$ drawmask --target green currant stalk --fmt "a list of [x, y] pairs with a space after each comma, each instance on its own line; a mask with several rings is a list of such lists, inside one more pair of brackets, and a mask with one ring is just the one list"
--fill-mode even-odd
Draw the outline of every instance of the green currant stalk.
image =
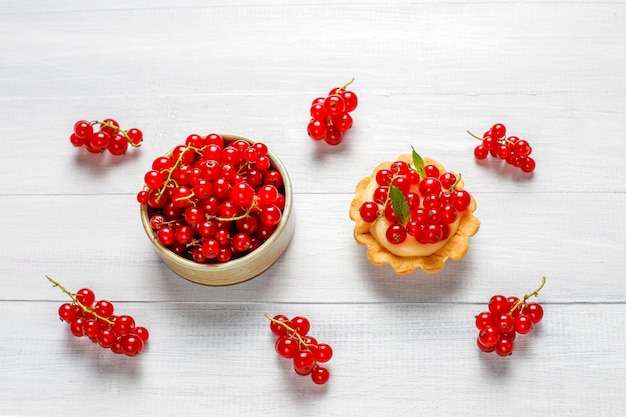
[[478, 136], [474, 134], [468, 130], [465, 131], [471, 136], [478, 140], [483, 141], [484, 138]]
[[355, 80], [354, 76], [350, 81], [338, 89], [337, 92], [346, 90], [347, 87], [352, 84]]
[[528, 294], [524, 295], [524, 297], [516, 302], [516, 303], [511, 309], [509, 313], [512, 314], [515, 310], [519, 308], [526, 303], [527, 299], [534, 296], [538, 296], [538, 294], [545, 284], [546, 280], [546, 279], [545, 275], [542, 279], [540, 286], [532, 292]]
[[299, 344], [307, 348], [312, 346], [313, 347], [317, 348], [317, 345], [313, 344], [309, 344], [305, 342], [303, 338], [297, 331], [297, 330], [291, 327], [282, 321], [278, 320], [275, 320], [273, 317], [269, 316], [266, 312], [265, 317], [268, 319], [272, 322], [279, 324], [285, 328], [290, 333], [298, 339]]
[[62, 285], [58, 282], [46, 274], [46, 278], [52, 283], [54, 287], [58, 287], [59, 289], [70, 297], [74, 303], [80, 307], [84, 312], [92, 315], [98, 320], [104, 321], [110, 325], [114, 325], [114, 322], [107, 318], [103, 317], [99, 315], [92, 309], [84, 305], [76, 298], [76, 294], [72, 293], [68, 290]]

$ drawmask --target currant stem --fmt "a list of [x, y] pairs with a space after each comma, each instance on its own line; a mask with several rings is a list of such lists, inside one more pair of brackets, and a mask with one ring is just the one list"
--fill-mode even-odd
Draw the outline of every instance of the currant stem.
[[525, 304], [528, 298], [535, 296], [539, 295], [538, 294], [545, 284], [546, 280], [546, 276], [542, 277], [542, 281], [539, 287], [532, 292], [528, 294], [524, 295], [524, 297], [516, 302], [516, 304], [511, 308], [510, 313], [511, 313], [521, 306]]
[[474, 134], [468, 130], [466, 132], [471, 136], [478, 140], [483, 141], [484, 138], [478, 136]]
[[71, 292], [58, 282], [49, 276], [45, 275], [48, 280], [53, 284], [53, 286], [57, 287], [63, 292], [69, 296], [75, 304], [79, 306], [84, 312], [91, 314], [98, 320], [104, 321], [110, 325], [114, 325], [114, 322], [106, 318], [99, 315], [94, 311], [90, 308], [84, 305], [77, 299], [75, 294]]
[[313, 344], [309, 344], [305, 342], [301, 335], [294, 329], [282, 321], [276, 320], [270, 316], [266, 313], [265, 312], [265, 317], [271, 321], [280, 325], [287, 329], [287, 331], [296, 336], [300, 344], [306, 347], [313, 346], [313, 347], [317, 347], [317, 345]]
[[341, 87], [340, 88], [339, 90], [342, 91], [344, 90], [355, 81], [355, 80], [354, 76], [350, 81]]

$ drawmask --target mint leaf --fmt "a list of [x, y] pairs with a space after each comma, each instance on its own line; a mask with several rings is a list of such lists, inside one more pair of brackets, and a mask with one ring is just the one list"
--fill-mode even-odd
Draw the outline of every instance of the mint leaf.
[[415, 151], [413, 147], [412, 148], [412, 156], [414, 167], [414, 171], [418, 173], [418, 174], [421, 178], [425, 178], [426, 176], [424, 167], [425, 165], [423, 160], [421, 156]]
[[392, 207], [400, 224], [404, 226], [408, 223], [411, 219], [410, 209], [406, 198], [400, 190], [399, 188], [393, 185], [390, 185], [389, 193], [391, 200]]

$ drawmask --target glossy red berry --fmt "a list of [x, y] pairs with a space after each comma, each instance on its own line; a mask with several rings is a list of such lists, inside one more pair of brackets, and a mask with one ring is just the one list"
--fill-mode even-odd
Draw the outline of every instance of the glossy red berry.
[[507, 297], [500, 295], [493, 295], [489, 301], [488, 306], [490, 312], [495, 315], [506, 314], [509, 310], [509, 303]]
[[533, 322], [529, 316], [522, 313], [516, 318], [515, 323], [515, 331], [520, 334], [526, 334], [530, 332], [533, 326]]
[[478, 341], [479, 339], [480, 344], [486, 348], [490, 348], [495, 346], [500, 337], [498, 330], [494, 327], [488, 325], [484, 327], [479, 331]]
[[544, 312], [543, 308], [540, 304], [535, 302], [531, 302], [526, 304], [522, 309], [522, 313], [530, 318], [533, 323], [538, 323], [543, 317]]
[[330, 375], [329, 370], [324, 367], [318, 366], [312, 371], [311, 375], [313, 382], [319, 385], [325, 384], [329, 379]]

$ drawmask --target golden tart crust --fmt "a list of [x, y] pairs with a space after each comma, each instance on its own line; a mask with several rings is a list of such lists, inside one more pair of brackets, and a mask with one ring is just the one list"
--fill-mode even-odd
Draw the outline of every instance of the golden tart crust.
[[[459, 260], [465, 256], [469, 247], [468, 238], [476, 234], [480, 226], [480, 220], [473, 214], [476, 209], [476, 202], [472, 195], [470, 206], [462, 213], [456, 233], [448, 238], [447, 242], [435, 252], [427, 256], [416, 256], [402, 257], [392, 253], [378, 242], [370, 232], [371, 223], [366, 222], [360, 218], [359, 209], [363, 203], [372, 200], [370, 196], [364, 194], [366, 190], [378, 171], [391, 166], [392, 162], [383, 162], [374, 169], [371, 175], [359, 181], [355, 190], [355, 195], [350, 208], [350, 218], [355, 221], [354, 236], [357, 243], [367, 245], [367, 255], [370, 262], [375, 265], [380, 266], [389, 263], [395, 272], [400, 275], [409, 274], [419, 268], [428, 273], [437, 273], [443, 269], [448, 258]], [[446, 171], [440, 163], [429, 158], [423, 158], [425, 164], [432, 164], [438, 167], [442, 173]], [[412, 155], [404, 154], [395, 159], [412, 163]], [[460, 189], [464, 187], [461, 179], [455, 188]]]

